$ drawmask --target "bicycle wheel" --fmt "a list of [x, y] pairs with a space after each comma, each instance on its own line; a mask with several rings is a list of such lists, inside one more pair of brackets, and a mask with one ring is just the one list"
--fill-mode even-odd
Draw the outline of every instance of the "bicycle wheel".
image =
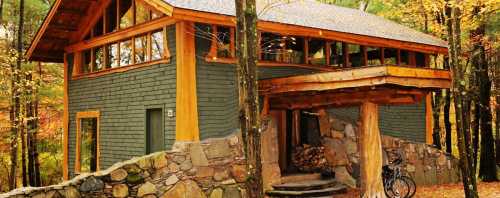
[[387, 197], [394, 198], [407, 198], [411, 190], [409, 185], [406, 181], [401, 178], [395, 178], [391, 183], [393, 184], [389, 186], [385, 190]]
[[407, 176], [402, 176], [401, 178], [407, 183], [410, 189], [409, 194], [408, 193], [407, 198], [411, 198], [415, 195], [416, 191], [416, 185], [412, 178]]

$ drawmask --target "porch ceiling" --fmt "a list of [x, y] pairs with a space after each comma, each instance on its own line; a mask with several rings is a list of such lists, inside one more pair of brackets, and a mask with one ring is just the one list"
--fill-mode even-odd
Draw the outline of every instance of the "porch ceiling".
[[269, 79], [259, 81], [259, 89], [260, 95], [268, 96], [270, 108], [281, 109], [288, 109], [311, 108], [323, 106], [345, 106], [358, 105], [365, 101], [368, 101], [380, 104], [410, 104], [419, 102], [428, 92], [435, 89], [450, 88], [451, 84], [450, 71], [420, 68], [416, 68], [393, 66], [378, 66], [376, 67], [352, 68], [352, 69], [289, 77]]

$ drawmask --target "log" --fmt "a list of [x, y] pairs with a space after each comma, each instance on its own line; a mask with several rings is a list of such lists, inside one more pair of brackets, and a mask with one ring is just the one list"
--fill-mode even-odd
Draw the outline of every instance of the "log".
[[361, 124], [360, 139], [358, 143], [360, 148], [361, 172], [361, 197], [366, 198], [385, 198], [381, 174], [382, 176], [382, 150], [380, 133], [378, 123], [379, 119], [378, 112], [378, 105], [370, 102], [364, 102], [360, 107]]

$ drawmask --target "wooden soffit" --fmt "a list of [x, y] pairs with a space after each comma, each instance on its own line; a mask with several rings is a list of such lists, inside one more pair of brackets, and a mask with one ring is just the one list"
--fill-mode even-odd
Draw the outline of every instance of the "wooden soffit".
[[396, 86], [429, 90], [430, 89], [435, 89], [450, 88], [451, 84], [451, 76], [449, 71], [424, 68], [418, 68], [394, 66], [377, 66], [375, 67], [367, 67], [347, 69], [339, 71], [319, 73], [313, 74], [279, 78], [268, 79], [259, 81], [259, 91], [261, 95], [272, 95], [295, 92], [324, 91], [351, 88], [384, 86], [389, 85], [396, 85]]

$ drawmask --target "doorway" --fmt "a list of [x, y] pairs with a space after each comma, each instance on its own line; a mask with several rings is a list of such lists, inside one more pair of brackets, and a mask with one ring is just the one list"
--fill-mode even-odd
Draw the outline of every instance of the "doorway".
[[165, 150], [164, 149], [164, 141], [163, 118], [163, 112], [161, 108], [158, 108], [154, 109], [147, 109], [146, 112], [146, 154], [152, 153]]

